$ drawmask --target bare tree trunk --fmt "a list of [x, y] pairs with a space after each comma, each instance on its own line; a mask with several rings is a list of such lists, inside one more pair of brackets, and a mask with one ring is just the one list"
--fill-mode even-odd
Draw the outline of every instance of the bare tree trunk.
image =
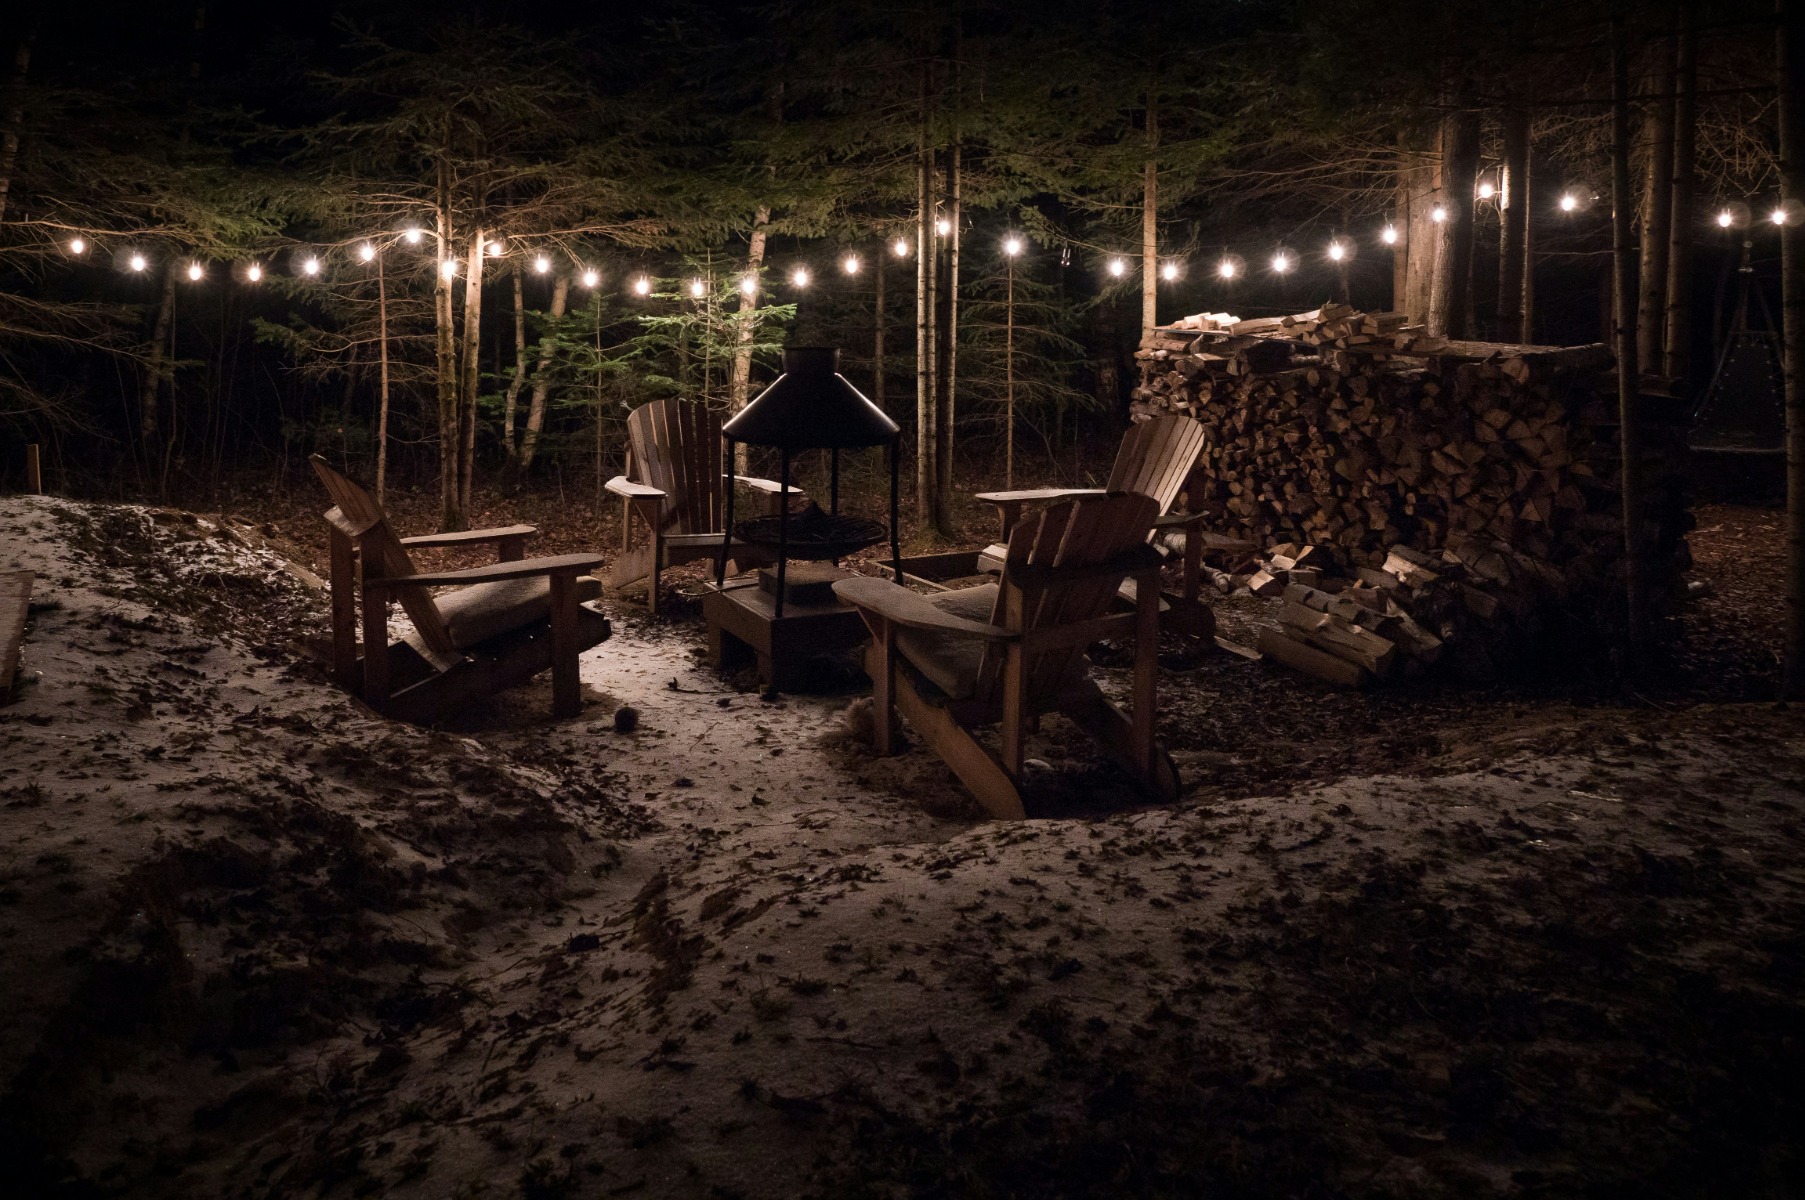
[[388, 332], [388, 313], [386, 297], [386, 281], [383, 257], [377, 256], [377, 271], [379, 314], [379, 405], [377, 439], [376, 492], [378, 505], [382, 503], [385, 494], [389, 411], [390, 407], [390, 378]]
[[730, 406], [736, 412], [748, 404], [751, 361], [756, 329], [754, 314], [760, 303], [760, 288], [758, 284], [766, 251], [768, 226], [771, 216], [770, 207], [760, 206], [756, 211], [749, 242], [746, 278], [752, 280], [755, 286], [751, 290], [741, 289], [736, 330], [736, 343], [730, 385]]
[[1674, 81], [1676, 39], [1669, 33], [1651, 46], [1654, 62], [1649, 85], [1652, 91], [1641, 127], [1646, 156], [1642, 198], [1640, 295], [1638, 309], [1638, 370], [1647, 373], [1659, 373], [1664, 365], [1663, 344], [1665, 329], [1671, 226], [1675, 117]]
[[1402, 244], [1398, 251], [1404, 262], [1404, 284], [1400, 306], [1407, 314], [1411, 323], [1426, 324], [1429, 320], [1438, 262], [1442, 250], [1441, 227], [1434, 223], [1430, 216], [1440, 184], [1439, 136], [1433, 153], [1421, 146], [1403, 148], [1399, 174], [1401, 199], [1399, 232]]
[[1528, 271], [1526, 248], [1529, 220], [1530, 117], [1527, 109], [1511, 108], [1503, 114], [1504, 171], [1499, 192], [1501, 209], [1498, 320], [1500, 338], [1525, 343], [1532, 341], [1528, 328], [1526, 275]]
[[458, 378], [453, 279], [443, 268], [444, 263], [455, 261], [449, 206], [448, 184], [445, 166], [441, 161], [438, 171], [439, 193], [437, 240], [439, 259], [435, 272], [435, 327], [436, 389], [438, 405], [438, 450], [440, 473], [441, 531], [461, 530], [464, 526], [463, 510], [460, 503], [459, 464]]
[[935, 315], [934, 260], [937, 256], [933, 155], [928, 139], [928, 66], [924, 63], [921, 69], [921, 123], [918, 151], [917, 359], [917, 445], [916, 486], [918, 510], [922, 520], [932, 520], [933, 481], [938, 477], [934, 468], [934, 454], [937, 447], [935, 388], [937, 369], [934, 354]]
[[[1014, 488], [1015, 408], [1014, 365], [1014, 304], [1013, 297], [1015, 266], [1015, 259], [1011, 254], [1007, 262], [1005, 366], [1005, 488]], [[1058, 432], [1058, 420], [1056, 416], [1055, 439]]]
[[1147, 101], [1145, 134], [1149, 155], [1143, 167], [1142, 256], [1143, 260], [1141, 288], [1142, 292], [1141, 334], [1143, 339], [1157, 326], [1157, 293], [1158, 275], [1157, 242], [1157, 164], [1153, 156], [1158, 144], [1157, 99], [1150, 94]]
[[[550, 337], [542, 338], [521, 448], [519, 469], [522, 474], [531, 467], [544, 422], [549, 384], [548, 373], [552, 362], [554, 343]], [[568, 276], [560, 275], [554, 284], [549, 315], [554, 324], [565, 315], [570, 283]]]
[[1696, 116], [1697, 112], [1696, 11], [1688, 5], [1682, 13], [1675, 72], [1674, 143], [1666, 304], [1663, 341], [1665, 356], [1662, 373], [1685, 388], [1690, 382], [1691, 292], [1693, 279], [1694, 201], [1696, 166]]
[[886, 355], [885, 350], [886, 319], [885, 306], [885, 272], [887, 247], [880, 245], [875, 263], [873, 399], [879, 409], [886, 411], [885, 390]]
[[480, 325], [484, 263], [485, 232], [478, 228], [473, 231], [465, 287], [464, 329], [461, 366], [461, 397], [459, 407], [459, 502], [466, 523], [472, 510], [472, 499], [475, 431], [480, 378]]
[[167, 369], [166, 347], [171, 329], [176, 296], [176, 277], [177, 265], [173, 259], [165, 267], [158, 306], [150, 338], [140, 396], [140, 434], [147, 446], [156, 440], [159, 430], [159, 394]]
[[1612, 50], [1612, 170], [1614, 302], [1613, 309], [1619, 380], [1620, 484], [1625, 546], [1626, 664], [1632, 663], [1644, 640], [1645, 624], [1642, 442], [1639, 405], [1636, 293], [1638, 266], [1632, 245], [1633, 197], [1630, 166], [1629, 73], [1626, 29], [1622, 12], [1613, 12], [1611, 23]]
[[1442, 130], [1442, 176], [1439, 203], [1445, 206], [1445, 219], [1442, 223], [1441, 248], [1433, 278], [1428, 325], [1430, 332], [1460, 339], [1470, 335], [1473, 248], [1475, 239], [1474, 204], [1479, 151], [1479, 121], [1476, 113], [1456, 108], [1444, 118]]
[[1781, 229], [1783, 341], [1787, 452], [1787, 603], [1782, 697], [1792, 699], [1805, 695], [1805, 225], [1797, 218], [1798, 206], [1805, 203], [1805, 13], [1797, 0], [1777, 0], [1778, 38], [1779, 151], [1783, 202], [1793, 215]]
[[503, 443], [509, 469], [517, 468], [519, 450], [516, 432], [516, 415], [519, 397], [523, 388], [527, 372], [527, 354], [525, 312], [523, 283], [518, 261], [511, 264], [511, 276], [514, 306], [515, 371], [506, 391], [504, 407]]
[[37, 32], [37, 23], [34, 19], [30, 29], [21, 36], [15, 46], [13, 70], [7, 84], [4, 111], [0, 113], [0, 223], [4, 222], [13, 172], [16, 164], [24, 117], [24, 89]]
[[955, 441], [960, 249], [961, 236], [961, 147], [956, 141], [951, 151], [948, 184], [949, 229], [944, 285], [945, 296], [944, 333], [938, 342], [943, 370], [936, 423], [936, 492], [934, 510], [936, 527], [943, 536], [952, 536], [951, 527]]

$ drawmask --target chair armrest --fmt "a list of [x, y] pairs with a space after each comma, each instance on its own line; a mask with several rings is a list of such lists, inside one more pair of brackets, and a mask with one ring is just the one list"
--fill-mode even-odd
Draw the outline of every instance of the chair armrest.
[[607, 491], [628, 499], [643, 498], [666, 498], [666, 493], [659, 489], [633, 482], [624, 476], [616, 476], [607, 481], [604, 486]]
[[365, 587], [379, 586], [387, 588], [414, 586], [438, 586], [499, 581], [542, 575], [579, 572], [598, 565], [605, 561], [603, 556], [590, 552], [506, 562], [464, 569], [365, 580]]
[[1058, 500], [1063, 498], [1106, 494], [1105, 489], [1085, 488], [1043, 488], [981, 493], [975, 494], [974, 499], [993, 504], [1017, 504], [1029, 502]]
[[[740, 475], [735, 475], [731, 478], [757, 491], [773, 494], [779, 494], [783, 489], [783, 485], [776, 481], [763, 478]], [[804, 490], [791, 484], [788, 490], [788, 495], [802, 495]], [[723, 479], [729, 478], [726, 474]]]
[[1174, 512], [1161, 515], [1154, 520], [1154, 529], [1192, 528], [1199, 526], [1209, 514], [1202, 512]]
[[887, 580], [867, 577], [839, 581], [832, 586], [836, 596], [862, 610], [866, 610], [903, 627], [965, 635], [997, 641], [1017, 640], [1019, 636], [1000, 627], [959, 617], [946, 612], [915, 593]]
[[424, 535], [399, 539], [403, 546], [416, 548], [478, 544], [535, 536], [538, 530], [533, 525], [515, 525], [506, 527]]

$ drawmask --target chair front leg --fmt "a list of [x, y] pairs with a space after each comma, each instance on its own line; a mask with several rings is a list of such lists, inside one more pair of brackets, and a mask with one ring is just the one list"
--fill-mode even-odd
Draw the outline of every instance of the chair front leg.
[[873, 739], [875, 751], [879, 756], [888, 756], [894, 753], [894, 722], [895, 675], [897, 664], [897, 650], [894, 624], [873, 614], [866, 614], [867, 625], [873, 627], [875, 646], [880, 666], [873, 679]]
[[1014, 778], [1019, 778], [1024, 766], [1028, 716], [1025, 705], [1026, 657], [1019, 642], [1012, 642], [1007, 646], [1002, 681], [1001, 758], [1004, 769]]
[[389, 698], [389, 649], [387, 627], [388, 591], [381, 586], [365, 584], [363, 599], [363, 695], [366, 703], [379, 710], [385, 707]]
[[1202, 548], [1202, 534], [1199, 526], [1194, 524], [1185, 528], [1182, 571], [1182, 596], [1187, 601], [1196, 603], [1200, 588]]
[[526, 536], [513, 536], [500, 539], [498, 543], [498, 562], [521, 561], [525, 556]]
[[1132, 755], [1137, 769], [1144, 778], [1151, 778], [1154, 764], [1159, 622], [1159, 584], [1157, 570], [1143, 572], [1137, 576], [1135, 637], [1136, 645], [1132, 693], [1131, 736]]
[[565, 719], [579, 715], [581, 711], [577, 627], [576, 571], [552, 573], [549, 580], [550, 587], [553, 693], [553, 714], [556, 719]]
[[1013, 529], [1019, 520], [1022, 508], [1022, 501], [992, 501], [997, 508], [1001, 527], [1000, 541], [1007, 545]]
[[334, 677], [343, 688], [356, 689], [360, 686], [357, 657], [357, 559], [351, 538], [336, 528], [332, 528], [330, 536], [331, 548], [330, 580], [333, 647], [332, 656]]

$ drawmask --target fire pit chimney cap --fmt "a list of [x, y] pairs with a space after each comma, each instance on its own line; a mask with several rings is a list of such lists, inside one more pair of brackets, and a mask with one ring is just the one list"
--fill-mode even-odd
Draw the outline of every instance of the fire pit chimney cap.
[[889, 443], [901, 428], [838, 372], [839, 349], [830, 347], [787, 347], [784, 351], [785, 372], [722, 428], [726, 437], [743, 443], [793, 449], [865, 447]]

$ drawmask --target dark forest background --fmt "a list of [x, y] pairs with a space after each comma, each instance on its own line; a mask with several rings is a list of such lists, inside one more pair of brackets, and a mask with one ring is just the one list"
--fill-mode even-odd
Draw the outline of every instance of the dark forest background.
[[[251, 480], [290, 481], [315, 450], [388, 485], [438, 489], [443, 524], [461, 524], [473, 484], [524, 487], [555, 478], [583, 493], [621, 467], [623, 416], [648, 398], [683, 394], [732, 408], [772, 377], [785, 341], [841, 346], [844, 371], [907, 426], [953, 413], [923, 490], [1001, 459], [1011, 324], [1018, 476], [1057, 479], [1074, 443], [1123, 421], [1142, 328], [1196, 312], [1275, 315], [1342, 298], [1366, 309], [1400, 308], [1449, 334], [1569, 344], [1609, 337], [1609, 7], [1595, 3], [1141, 2], [750, 4], [681, 0], [656, 6], [380, 3], [316, 5], [32, 5], [13, 10], [0, 126], [0, 478], [17, 483], [26, 442], [42, 445], [47, 485], [67, 493], [220, 504]], [[1778, 277], [1772, 12], [1756, 3], [1632, 7], [1641, 230], [1666, 206], [1675, 134], [1692, 136], [1693, 211], [1662, 218], [1691, 275], [1676, 282], [1690, 317], [1653, 364], [1687, 387], [1702, 384], [1730, 314], [1744, 240], [1759, 290]], [[1468, 249], [1413, 282], [1414, 254], [1381, 241], [1386, 226], [1424, 247], [1447, 223]], [[1527, 212], [1528, 246], [1512, 235], [1488, 182]], [[932, 356], [918, 360], [918, 313], [933, 296]], [[1692, 87], [1676, 131], [1673, 96]]]

